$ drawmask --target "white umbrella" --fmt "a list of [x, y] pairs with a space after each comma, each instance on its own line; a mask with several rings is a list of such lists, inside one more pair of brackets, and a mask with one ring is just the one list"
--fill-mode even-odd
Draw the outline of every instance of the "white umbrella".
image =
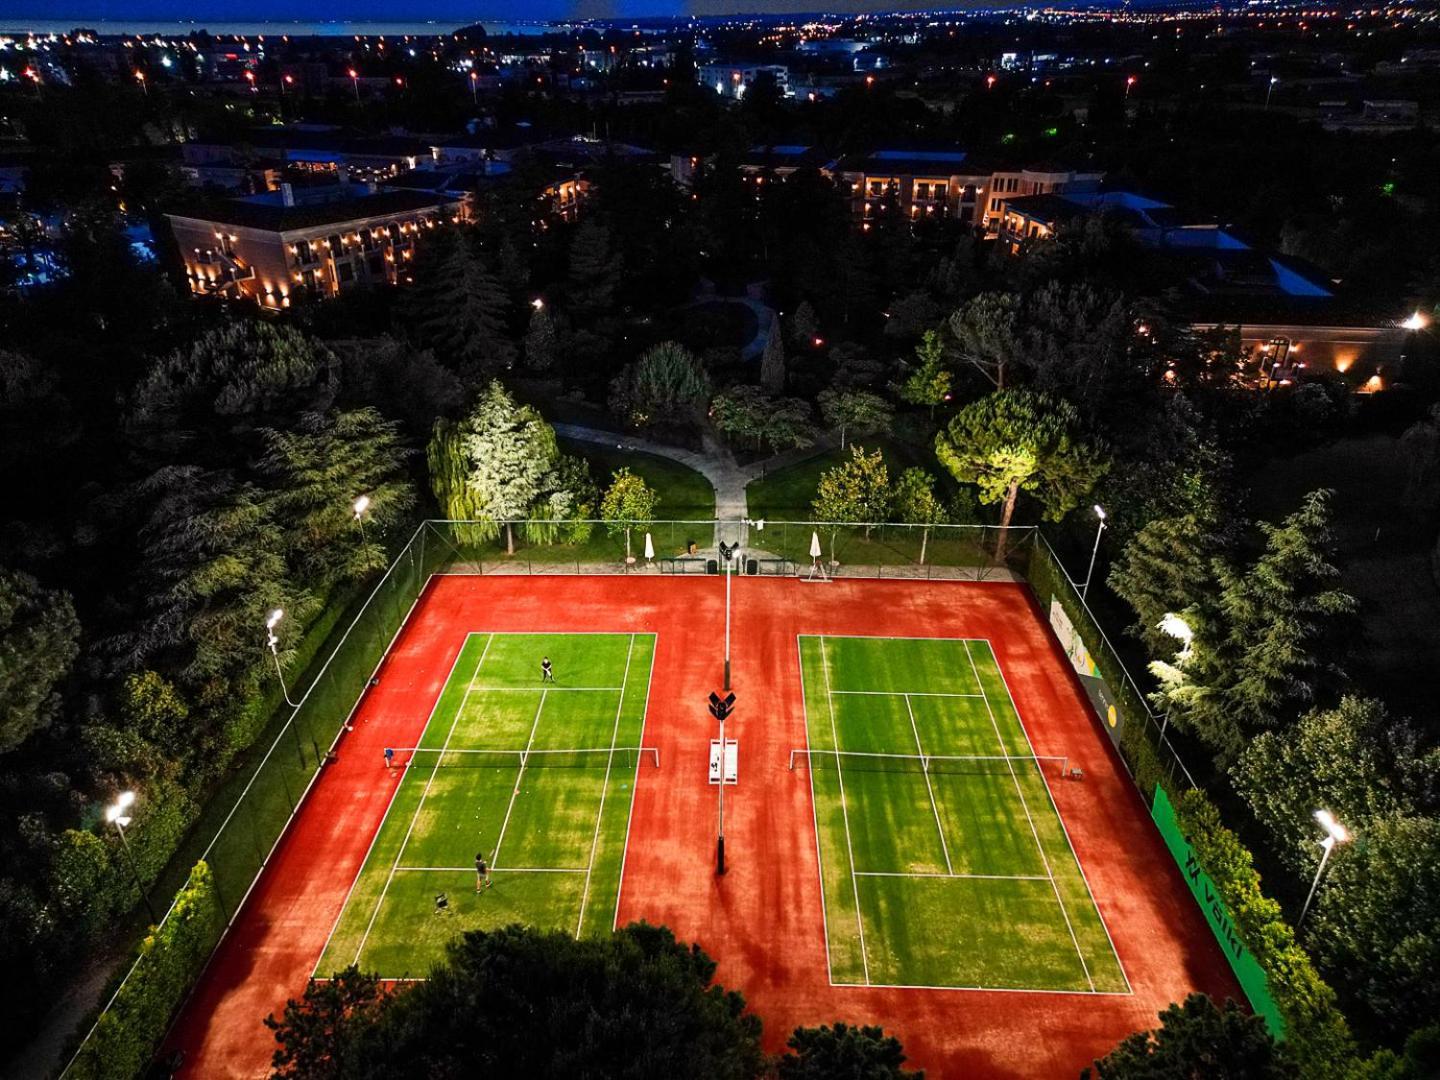
[[810, 547], [810, 554], [812, 558], [819, 558], [823, 551], [820, 539], [818, 535], [818, 531], [812, 531], [812, 539]]
[[648, 532], [645, 534], [644, 557], [648, 560], [654, 559], [654, 548], [652, 534]]

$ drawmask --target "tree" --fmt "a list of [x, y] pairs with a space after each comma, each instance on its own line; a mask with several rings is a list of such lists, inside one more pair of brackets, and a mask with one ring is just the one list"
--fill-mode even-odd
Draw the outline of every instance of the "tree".
[[935, 477], [923, 468], [913, 467], [905, 470], [899, 478], [894, 494], [894, 512], [899, 521], [908, 524], [922, 526], [919, 559], [921, 565], [925, 564], [929, 532], [932, 526], [943, 523], [949, 518], [944, 506], [934, 493]]
[[631, 532], [633, 528], [649, 524], [653, 520], [659, 499], [658, 494], [646, 484], [643, 478], [631, 472], [629, 467], [617, 470], [601, 501], [601, 518], [611, 524], [612, 535], [622, 532], [625, 537], [627, 563], [631, 561]]
[[289, 429], [307, 412], [322, 412], [332, 407], [340, 388], [340, 362], [328, 348], [292, 327], [268, 322], [243, 321], [209, 331], [188, 346], [156, 361], [132, 394], [126, 424], [141, 445], [165, 462], [178, 460], [206, 468], [245, 465], [255, 449], [255, 434], [260, 428]]
[[803, 350], [816, 348], [819, 335], [819, 324], [813, 305], [808, 301], [801, 301], [790, 317], [788, 331], [788, 338], [793, 347]]
[[914, 342], [944, 320], [944, 310], [927, 290], [921, 289], [891, 302], [884, 328], [885, 337]]
[[1000, 390], [963, 408], [935, 438], [939, 460], [958, 481], [977, 485], [982, 503], [1003, 503], [996, 557], [1003, 559], [1009, 527], [1020, 490], [1032, 493], [1041, 503], [1046, 520], [1058, 520], [1080, 503], [1110, 466], [1104, 447], [1084, 434], [1078, 412], [1068, 403], [1022, 389]]
[[1440, 818], [1396, 815], [1373, 822], [1354, 844], [1346, 845], [1333, 857], [1306, 928], [1306, 942], [1324, 972], [1335, 977], [1340, 991], [1388, 1038], [1402, 1037], [1421, 1018], [1440, 1016], [1440, 987], [1433, 975], [1440, 965]]
[[933, 419], [935, 407], [951, 399], [953, 376], [943, 363], [944, 346], [941, 336], [936, 330], [926, 330], [915, 348], [915, 355], [919, 362], [909, 373], [899, 389], [901, 399], [911, 404], [927, 406]]
[[879, 450], [867, 454], [861, 446], [851, 444], [850, 457], [822, 473], [812, 503], [812, 512], [817, 521], [831, 523], [831, 564], [835, 564], [835, 544], [839, 523], [864, 523], [867, 540], [872, 524], [884, 521], [890, 508], [891, 492], [887, 467]]
[[467, 465], [466, 481], [478, 518], [504, 523], [507, 554], [514, 554], [513, 520], [524, 517], [542, 492], [559, 452], [553, 430], [532, 406], [519, 406], [498, 382], [492, 380], [462, 424], [461, 440]]
[[[1181, 1005], [1172, 1004], [1159, 1014], [1160, 1028], [1128, 1035], [1108, 1056], [1095, 1060], [1093, 1076], [1098, 1080], [1176, 1080], [1204, 1077], [1216, 1080], [1290, 1080], [1298, 1076], [1266, 1029], [1263, 1018], [1250, 1012], [1231, 999], [1218, 1009], [1205, 994], [1193, 993]], [[1093, 1075], [1088, 1068], [1081, 1075], [1086, 1080]]]
[[280, 1021], [270, 1014], [263, 1022], [275, 1033], [280, 1045], [272, 1055], [272, 1076], [288, 1080], [337, 1080], [349, 1074], [349, 1066], [355, 1063], [350, 1051], [359, 1033], [374, 1024], [385, 1003], [378, 977], [361, 972], [353, 964], [325, 980], [311, 979], [301, 999], [288, 1001]]
[[710, 396], [710, 382], [704, 368], [688, 349], [672, 340], [655, 345], [626, 367], [610, 384], [609, 407], [614, 414], [632, 426], [641, 427], [664, 422], [683, 422], [695, 419]]
[[441, 364], [430, 350], [416, 348], [408, 342], [389, 337], [362, 341], [350, 348], [335, 347], [341, 354], [344, 366], [344, 407], [371, 406], [378, 409], [386, 416], [403, 422], [409, 435], [416, 441], [428, 436], [436, 419], [442, 416], [452, 416], [458, 411], [466, 396], [462, 382], [455, 372]]
[[618, 255], [612, 253], [609, 229], [588, 217], [576, 230], [569, 250], [569, 272], [563, 289], [568, 302], [567, 309], [578, 319], [587, 320], [611, 313], [615, 291], [623, 265]]
[[1307, 494], [1300, 508], [1277, 525], [1260, 523], [1265, 548], [1250, 567], [1236, 568], [1217, 563], [1220, 588], [1215, 602], [1183, 612], [1193, 631], [1192, 648], [1182, 664], [1152, 663], [1161, 687], [1154, 700], [1175, 722], [1205, 740], [1223, 766], [1231, 763], [1256, 732], [1281, 726], [1301, 710], [1313, 706], [1323, 689], [1340, 689], [1345, 679], [1339, 660], [1356, 602], [1339, 587], [1339, 570], [1330, 562], [1329, 492], [1322, 489]]
[[537, 373], [548, 373], [554, 369], [559, 359], [559, 337], [554, 319], [549, 310], [541, 301], [535, 301], [524, 341], [524, 354], [526, 367]]
[[58, 375], [52, 366], [42, 364], [22, 354], [0, 350], [0, 466], [10, 473], [38, 460], [52, 459], [56, 452], [74, 443], [80, 434], [80, 425], [74, 416], [69, 400], [60, 389]]
[[950, 316], [950, 327], [958, 343], [961, 356], [980, 371], [998, 390], [1007, 389], [1009, 366], [1020, 357], [1021, 345], [1018, 326], [1020, 307], [1019, 298], [1011, 293], [986, 292], [977, 296]]
[[783, 337], [778, 316], [772, 316], [771, 323], [761, 359], [760, 372], [760, 383], [765, 390], [772, 393], [779, 393], [784, 390], [786, 379], [786, 361]]
[[893, 1036], [887, 1036], [880, 1026], [855, 1027], [839, 1021], [832, 1026], [797, 1027], [787, 1042], [789, 1051], [776, 1062], [777, 1080], [836, 1080], [843, 1077], [859, 1080], [924, 1080], [924, 1070], [907, 1070], [902, 1067], [906, 1059], [901, 1043]]
[[[335, 583], [384, 567], [387, 560], [383, 546], [375, 542], [402, 519], [415, 502], [415, 492], [405, 473], [410, 452], [403, 444], [398, 423], [384, 419], [373, 407], [358, 410], [306, 415], [295, 432], [264, 431], [265, 452], [259, 466], [275, 485], [270, 495], [278, 521], [283, 521], [289, 538], [290, 565], [300, 578], [325, 593]], [[361, 522], [356, 522], [355, 500], [363, 494], [369, 501]]]
[[1052, 281], [1035, 292], [1025, 307], [1022, 355], [1036, 389], [1061, 396], [1085, 408], [1094, 408], [1115, 395], [1127, 379], [1133, 381], [1143, 374], [1142, 368], [1126, 368], [1129, 341], [1133, 334], [1133, 322], [1121, 295], [1093, 288], [1087, 283], [1068, 285]]
[[1137, 617], [1131, 633], [1145, 642], [1152, 657], [1169, 657], [1179, 649], [1179, 643], [1159, 628], [1164, 615], [1183, 612], [1215, 598], [1219, 590], [1219, 566], [1228, 546], [1218, 524], [1207, 515], [1188, 514], [1157, 518], [1139, 530], [1125, 545], [1106, 578], [1112, 590], [1129, 604]]
[[[766, 1061], [760, 1047], [760, 1020], [746, 1013], [742, 996], [712, 983], [716, 964], [698, 947], [682, 945], [664, 928], [635, 924], [595, 940], [517, 926], [468, 933], [450, 942], [445, 960], [422, 982], [371, 1003], [363, 987], [354, 1006], [343, 1000], [298, 1007], [295, 1023], [290, 1009], [274, 1027], [281, 1054], [298, 1063], [315, 1062], [320, 1076], [521, 1076], [538, 1078], [588, 1076], [706, 1077], [715, 1080], [752, 1080], [762, 1074]], [[335, 1016], [346, 1021], [337, 1039]]]
[[1236, 789], [1274, 840], [1274, 849], [1298, 876], [1314, 873], [1320, 854], [1314, 808], [1326, 808], [1353, 830], [1363, 834], [1374, 820], [1417, 809], [1415, 794], [1424, 799], [1440, 788], [1440, 750], [1422, 751], [1419, 733], [1405, 719], [1389, 717], [1380, 701], [1346, 695], [1334, 709], [1312, 710], [1284, 731], [1264, 731], [1248, 742], [1230, 773]]
[[166, 754], [177, 758], [184, 757], [193, 746], [189, 729], [190, 709], [183, 697], [173, 684], [154, 671], [144, 671], [126, 676], [119, 693], [119, 712], [127, 729], [133, 731]]
[[499, 282], [476, 251], [468, 234], [448, 228], [435, 232], [420, 248], [413, 271], [414, 281], [400, 295], [396, 315], [418, 347], [431, 350], [442, 361], [465, 376], [507, 370], [513, 366], [517, 352], [507, 330], [510, 302]]
[[710, 417], [716, 428], [729, 439], [750, 441], [757, 449], [764, 443], [775, 452], [788, 448], [797, 448], [812, 445], [814, 440], [810, 405], [798, 398], [774, 398], [757, 386], [741, 385], [731, 387], [711, 401]]
[[858, 435], [868, 435], [887, 428], [893, 419], [893, 410], [889, 403], [879, 395], [869, 391], [845, 389], [832, 389], [821, 392], [818, 399], [822, 417], [827, 424], [839, 430], [842, 450], [847, 444], [847, 433], [852, 432]]
[[56, 689], [78, 656], [80, 628], [69, 594], [43, 587], [34, 577], [19, 571], [0, 569], [0, 754], [15, 750], [32, 734], [49, 726], [58, 713], [60, 699]]

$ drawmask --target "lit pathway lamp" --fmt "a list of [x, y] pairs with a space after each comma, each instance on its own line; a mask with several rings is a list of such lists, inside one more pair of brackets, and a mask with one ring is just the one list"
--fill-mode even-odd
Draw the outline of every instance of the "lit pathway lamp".
[[352, 506], [354, 517], [360, 531], [363, 549], [367, 542], [364, 529], [363, 516], [371, 504], [370, 496], [362, 494], [354, 500]]
[[160, 920], [142, 881], [124, 830], [132, 821], [129, 811], [135, 800], [135, 792], [127, 790], [121, 793], [113, 804], [106, 809], [105, 817], [107, 822], [115, 826], [136, 883], [151, 919], [152, 924], [158, 924]]
[[1314, 814], [1317, 821], [1326, 831], [1326, 836], [1320, 843], [1323, 850], [1322, 857], [1310, 890], [1296, 924], [1297, 931], [1303, 922], [1313, 899], [1330, 854], [1335, 847], [1352, 839], [1352, 835], [1346, 827], [1337, 821], [1328, 810], [1316, 810]]
[[1086, 599], [1096, 563], [1101, 537], [1106, 526], [1106, 513], [1098, 504], [1093, 507], [1098, 520], [1098, 526], [1092, 551], [1092, 555], [1085, 580], [1080, 590], [1082, 600]]

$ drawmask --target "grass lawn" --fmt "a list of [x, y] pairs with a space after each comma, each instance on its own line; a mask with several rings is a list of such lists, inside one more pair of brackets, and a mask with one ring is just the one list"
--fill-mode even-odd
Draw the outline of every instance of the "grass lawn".
[[802, 636], [799, 640], [809, 754], [797, 756], [795, 774], [811, 782], [819, 844], [831, 982], [842, 984], [1128, 993], [1129, 987], [1047, 786], [1062, 781], [1063, 761], [1037, 759], [987, 641]]
[[[633, 792], [639, 769], [657, 766], [655, 757], [633, 752], [642, 742], [654, 637], [646, 634], [471, 634], [465, 642], [416, 749], [398, 748], [394, 771], [376, 761], [377, 781], [399, 786], [316, 970], [322, 976], [354, 962], [387, 978], [422, 977], [442, 955], [446, 942], [466, 929], [497, 928], [516, 921], [584, 936], [599, 936], [613, 930]], [[489, 860], [492, 885], [477, 893], [474, 860], [478, 852]], [[553, 660], [556, 682], [541, 685], [539, 663], [543, 655]]]
[[610, 446], [561, 438], [560, 443], [564, 452], [584, 458], [590, 462], [592, 476], [603, 492], [615, 471], [627, 466], [660, 494], [657, 513], [661, 519], [707, 521], [714, 517], [714, 491], [709, 481], [695, 470], [669, 459], [649, 454], [623, 450]]
[[[811, 505], [822, 473], [850, 457], [849, 446], [844, 450], [835, 449], [778, 470], [750, 483], [746, 488], [747, 502], [751, 516], [778, 520], [805, 521], [811, 517]], [[917, 448], [893, 441], [871, 437], [856, 440], [867, 452], [880, 448], [893, 481], [907, 468], [920, 464], [938, 475], [938, 469], [932, 453], [926, 460]]]

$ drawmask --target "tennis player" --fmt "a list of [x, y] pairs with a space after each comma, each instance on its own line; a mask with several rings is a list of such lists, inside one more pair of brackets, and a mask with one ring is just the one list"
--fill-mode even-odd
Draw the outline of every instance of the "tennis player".
[[550, 659], [546, 656], [542, 658], [542, 682], [554, 683], [555, 679]]

